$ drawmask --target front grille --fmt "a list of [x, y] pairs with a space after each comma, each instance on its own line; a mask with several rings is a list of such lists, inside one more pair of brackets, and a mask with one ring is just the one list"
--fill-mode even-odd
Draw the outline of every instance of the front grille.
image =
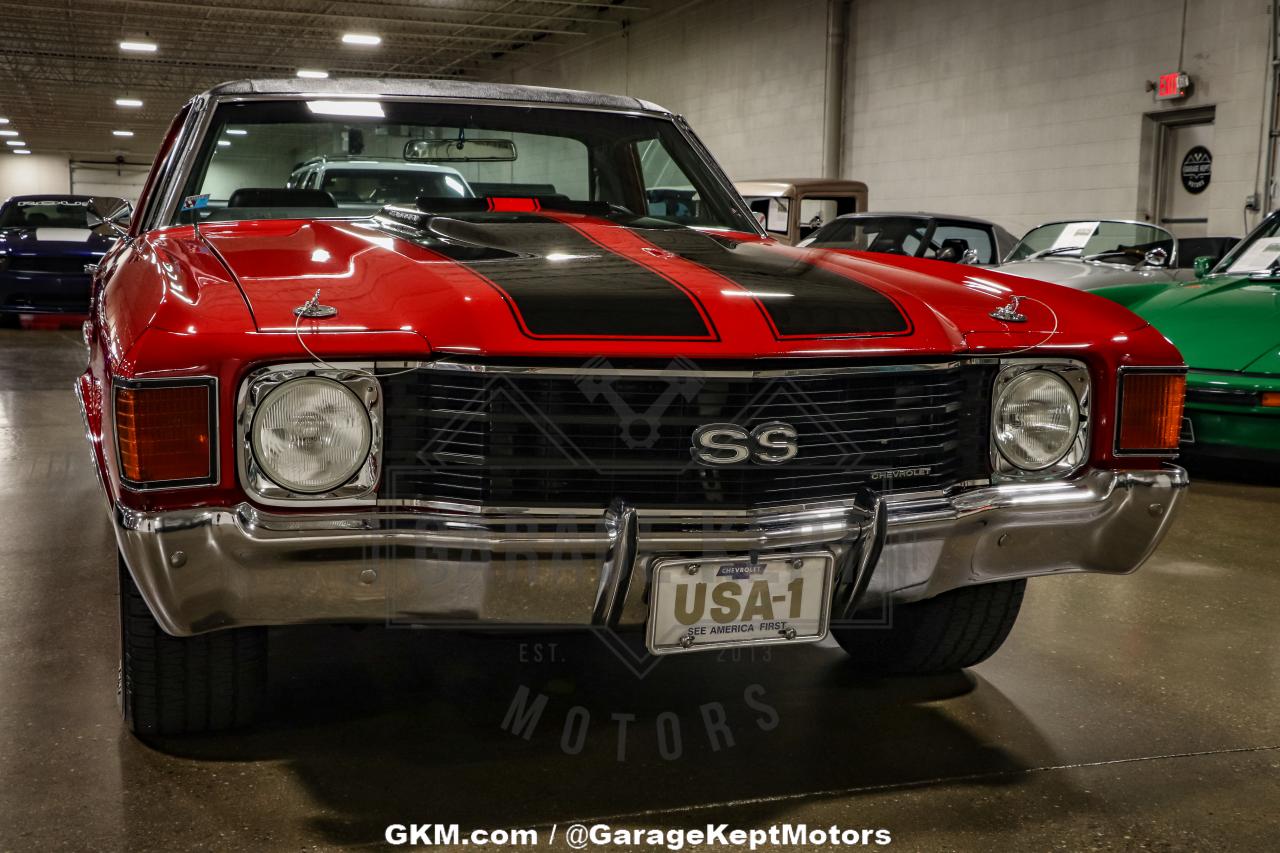
[[[745, 508], [846, 498], [867, 487], [883, 492], [930, 490], [989, 476], [987, 457], [992, 366], [957, 365], [862, 372], [807, 372], [797, 376], [760, 377], [683, 369], [650, 376], [619, 373], [567, 374], [485, 372], [432, 368], [385, 378], [383, 477], [379, 495], [383, 499], [480, 502], [506, 506], [605, 506], [618, 497], [636, 506]], [[692, 435], [698, 427], [714, 423], [735, 424], [748, 430], [774, 420], [792, 425], [798, 434], [798, 456], [783, 464], [704, 467], [691, 458]]]
[[17, 255], [10, 258], [9, 269], [15, 272], [25, 272], [86, 275], [84, 268], [86, 264], [94, 262], [94, 258], [75, 257], [26, 256]]

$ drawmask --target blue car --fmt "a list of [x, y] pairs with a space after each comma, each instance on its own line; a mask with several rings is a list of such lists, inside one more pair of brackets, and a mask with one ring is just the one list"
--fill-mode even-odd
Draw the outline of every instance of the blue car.
[[12, 197], [0, 207], [0, 314], [29, 313], [88, 313], [91, 275], [84, 268], [98, 262], [114, 243], [115, 236], [89, 227], [88, 209], [91, 197], [71, 195], [30, 195]]

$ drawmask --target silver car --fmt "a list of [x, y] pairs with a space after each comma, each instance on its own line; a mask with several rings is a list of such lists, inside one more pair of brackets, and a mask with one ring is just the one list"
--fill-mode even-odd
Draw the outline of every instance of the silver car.
[[1239, 238], [1227, 237], [1178, 239], [1166, 229], [1147, 223], [1122, 220], [1082, 220], [1049, 223], [1030, 229], [995, 270], [1084, 290], [1119, 284], [1188, 282], [1196, 277], [1197, 259], [1206, 269], [1227, 253]]
[[989, 221], [976, 218], [921, 212], [885, 213], [886, 212], [846, 214], [830, 221], [799, 242], [797, 246], [900, 255], [979, 265], [997, 264], [1015, 247], [1016, 239], [1003, 228]]

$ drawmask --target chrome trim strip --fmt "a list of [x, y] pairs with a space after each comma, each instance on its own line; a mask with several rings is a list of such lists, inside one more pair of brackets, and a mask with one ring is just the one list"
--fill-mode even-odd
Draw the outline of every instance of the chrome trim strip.
[[[886, 364], [855, 363], [817, 368], [782, 368], [762, 370], [711, 370], [651, 368], [585, 368], [569, 365], [558, 366], [495, 364], [455, 361], [446, 358], [425, 362], [379, 362], [379, 367], [389, 367], [399, 364], [416, 365], [425, 370], [492, 373], [518, 375], [522, 374], [579, 376], [588, 375], [655, 376], [694, 376], [702, 378], [754, 379], [876, 373], [938, 371], [976, 365], [993, 365], [1005, 363], [1004, 359], [989, 357], [959, 358], [941, 362]], [[1042, 359], [1033, 363], [1050, 363]]]
[[179, 203], [179, 194], [187, 179], [197, 147], [192, 141], [193, 136], [197, 141], [203, 137], [209, 123], [208, 96], [199, 95], [191, 99], [188, 117], [174, 142], [172, 155], [167, 159], [165, 166], [166, 171], [162, 176], [164, 183], [153, 188], [152, 195], [157, 203], [148, 205], [145, 221], [139, 227], [139, 236], [156, 229], [166, 227], [174, 217]]

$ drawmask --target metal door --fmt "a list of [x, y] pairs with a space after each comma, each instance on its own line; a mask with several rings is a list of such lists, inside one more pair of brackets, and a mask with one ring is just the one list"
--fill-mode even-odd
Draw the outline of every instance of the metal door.
[[1163, 129], [1163, 147], [1159, 172], [1158, 222], [1179, 238], [1208, 236], [1209, 190], [1213, 174], [1212, 164], [1214, 133], [1213, 122], [1166, 125]]

